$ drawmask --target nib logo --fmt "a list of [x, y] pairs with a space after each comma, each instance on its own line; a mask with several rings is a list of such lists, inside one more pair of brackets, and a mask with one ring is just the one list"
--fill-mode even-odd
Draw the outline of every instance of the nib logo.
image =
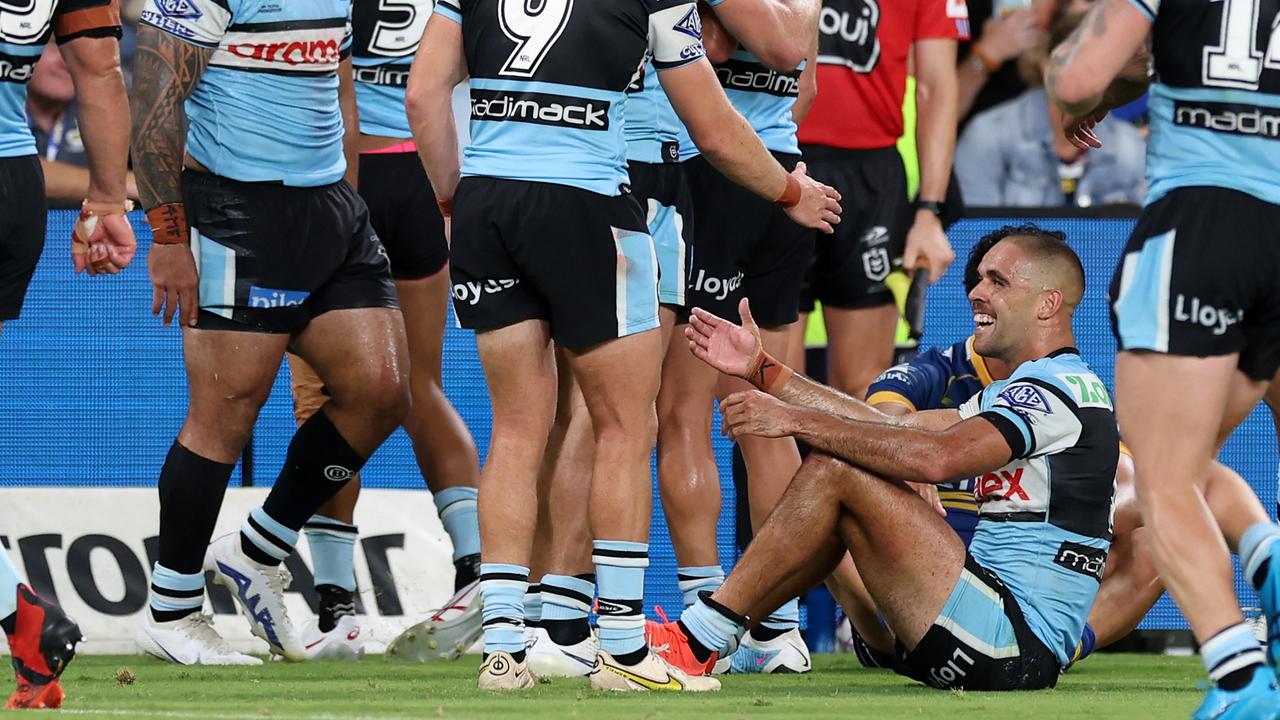
[[277, 648], [284, 648], [274, 629], [274, 621], [269, 611], [265, 607], [260, 613], [257, 609], [261, 601], [261, 595], [256, 593], [250, 596], [249, 591], [252, 581], [233, 568], [221, 562], [217, 562], [219, 570], [234, 581], [237, 587], [237, 593], [252, 621], [262, 628], [268, 642]]

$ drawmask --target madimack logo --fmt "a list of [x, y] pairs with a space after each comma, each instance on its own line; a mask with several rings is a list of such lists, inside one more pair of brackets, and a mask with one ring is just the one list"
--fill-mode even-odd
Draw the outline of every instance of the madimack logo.
[[1068, 541], [1064, 541], [1053, 561], [1057, 564], [1074, 572], [1092, 577], [1101, 582], [1105, 568], [1107, 553], [1104, 549], [1091, 547]]
[[24, 57], [5, 54], [0, 53], [0, 82], [11, 82], [21, 84], [26, 83], [32, 76], [38, 56], [32, 57]]
[[1232, 134], [1273, 139], [1280, 139], [1280, 108], [1269, 108], [1246, 104], [1197, 101], [1174, 101], [1174, 121], [1175, 125], [1194, 127]]
[[783, 97], [793, 97], [798, 95], [800, 71], [796, 70], [788, 73], [779, 73], [757, 62], [732, 59], [715, 67], [717, 76], [724, 89], [763, 93]]
[[471, 93], [471, 116], [473, 120], [505, 120], [594, 131], [606, 131], [610, 128], [609, 116], [611, 102], [544, 93], [495, 91], [473, 89]]

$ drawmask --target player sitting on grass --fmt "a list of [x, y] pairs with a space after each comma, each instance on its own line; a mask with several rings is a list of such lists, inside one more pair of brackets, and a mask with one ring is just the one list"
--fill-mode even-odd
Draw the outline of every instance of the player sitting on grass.
[[[649, 626], [650, 643], [670, 661], [694, 672], [706, 672], [720, 653], [732, 652], [745, 631], [779, 603], [821, 581], [849, 551], [897, 642], [897, 671], [933, 686], [991, 690], [1051, 688], [1074, 652], [1098, 588], [1111, 538], [1110, 518], [1119, 439], [1108, 393], [1073, 348], [1071, 317], [1083, 294], [1084, 276], [1080, 261], [1059, 235], [1030, 226], [1006, 233], [979, 264], [980, 282], [970, 294], [975, 317], [975, 349], [1012, 367], [1010, 379], [993, 383], [958, 409], [925, 411], [897, 419], [797, 374], [764, 353], [746, 303], [742, 305], [743, 328], [696, 309], [688, 334], [695, 354], [722, 372], [747, 379], [772, 396], [754, 391], [732, 395], [721, 406], [730, 435], [796, 436], [816, 448], [723, 587], [686, 610], [679, 622]], [[978, 475], [979, 522], [970, 548], [906, 482], [934, 484]]]

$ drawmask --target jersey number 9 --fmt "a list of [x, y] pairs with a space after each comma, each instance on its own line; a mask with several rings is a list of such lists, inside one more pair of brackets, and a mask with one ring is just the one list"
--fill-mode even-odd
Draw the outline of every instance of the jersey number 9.
[[538, 0], [499, 0], [499, 20], [502, 31], [517, 44], [498, 74], [507, 76], [528, 78], [533, 76], [551, 48], [560, 37], [568, 22], [573, 6], [573, 0], [542, 0], [537, 10], [530, 9]]

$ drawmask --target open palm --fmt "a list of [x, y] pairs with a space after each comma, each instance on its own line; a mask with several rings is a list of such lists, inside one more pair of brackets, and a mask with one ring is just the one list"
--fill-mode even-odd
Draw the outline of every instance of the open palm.
[[751, 316], [748, 301], [744, 298], [738, 307], [744, 324], [740, 326], [699, 308], [693, 308], [686, 333], [691, 351], [695, 356], [725, 374], [745, 379], [756, 368], [763, 349], [758, 328]]

